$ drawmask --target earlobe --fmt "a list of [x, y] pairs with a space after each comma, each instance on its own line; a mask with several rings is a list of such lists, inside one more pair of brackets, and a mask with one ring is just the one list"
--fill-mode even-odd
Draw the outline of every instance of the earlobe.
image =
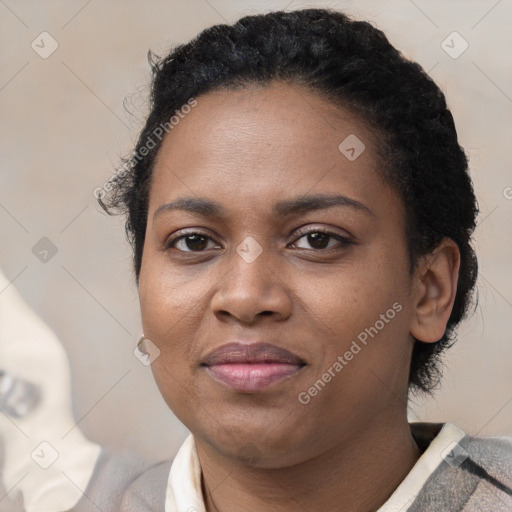
[[411, 326], [411, 335], [418, 340], [425, 342], [437, 342], [442, 338], [453, 307], [457, 288], [459, 267], [460, 267], [460, 254], [457, 244], [449, 238], [444, 238], [441, 242], [432, 252], [425, 256], [422, 262], [418, 265], [416, 278], [418, 283], [415, 304], [415, 309]]

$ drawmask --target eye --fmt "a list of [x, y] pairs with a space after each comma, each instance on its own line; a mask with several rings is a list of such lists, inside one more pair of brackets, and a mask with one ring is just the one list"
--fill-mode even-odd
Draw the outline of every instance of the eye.
[[[338, 248], [347, 247], [353, 243], [349, 238], [320, 228], [316, 228], [302, 234], [293, 245], [296, 245], [297, 241], [304, 239], [314, 250], [319, 250], [332, 249], [333, 245], [329, 246], [329, 242], [334, 240], [334, 248], [336, 248], [336, 240], [338, 243]], [[307, 247], [298, 247], [302, 249], [310, 249]]]
[[[209, 241], [213, 242], [212, 238], [201, 232], [190, 232], [179, 236], [175, 237], [169, 241], [166, 245], [166, 249], [176, 248], [182, 252], [201, 252], [206, 249], [208, 249], [208, 243]], [[178, 245], [181, 244], [181, 247]]]
[[[297, 241], [304, 239], [311, 247], [298, 247], [299, 249], [318, 250], [334, 249], [346, 247], [354, 243], [349, 238], [320, 228], [316, 228], [298, 234], [302, 235], [291, 245], [296, 247]], [[212, 238], [204, 233], [194, 231], [173, 237], [166, 245], [165, 248], [170, 249], [174, 248], [181, 252], [188, 253], [199, 252], [203, 252], [208, 249], [217, 248], [220, 246], [214, 244], [213, 247], [208, 244], [214, 242]]]

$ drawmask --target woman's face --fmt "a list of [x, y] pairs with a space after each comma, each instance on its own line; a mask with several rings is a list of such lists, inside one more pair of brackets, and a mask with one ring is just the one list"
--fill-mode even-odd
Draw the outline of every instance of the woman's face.
[[[396, 192], [381, 179], [372, 134], [361, 120], [306, 89], [276, 82], [268, 87], [233, 91], [219, 90], [201, 96], [165, 137], [157, 157], [150, 193], [148, 221], [139, 284], [144, 334], [161, 352], [151, 366], [158, 386], [168, 406], [199, 440], [222, 455], [241, 458], [252, 450], [254, 463], [264, 467], [278, 467], [303, 461], [388, 422], [404, 411], [412, 344], [413, 288], [406, 245], [403, 205]], [[184, 198], [212, 203], [216, 206], [182, 209], [162, 206]], [[222, 351], [212, 358], [211, 352], [232, 342], [239, 352]], [[277, 350], [251, 347], [246, 354], [243, 349], [260, 342], [275, 345]], [[322, 206], [319, 196], [338, 198]], [[293, 208], [295, 200], [314, 197], [318, 200], [298, 202]], [[290, 351], [287, 359], [278, 349]]]

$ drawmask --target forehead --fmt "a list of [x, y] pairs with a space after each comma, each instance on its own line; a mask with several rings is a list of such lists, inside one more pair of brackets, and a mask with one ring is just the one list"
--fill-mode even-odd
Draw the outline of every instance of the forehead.
[[337, 192], [358, 197], [364, 188], [369, 192], [384, 184], [376, 173], [379, 163], [375, 150], [375, 135], [362, 119], [326, 99], [317, 93], [300, 86], [278, 82], [270, 85], [233, 90], [218, 89], [196, 98], [197, 105], [181, 116], [179, 121], [164, 139], [155, 163], [150, 194], [150, 214], [162, 203], [184, 195], [210, 196], [241, 207], [275, 203], [277, 198], [300, 195], [314, 188], [314, 192]]

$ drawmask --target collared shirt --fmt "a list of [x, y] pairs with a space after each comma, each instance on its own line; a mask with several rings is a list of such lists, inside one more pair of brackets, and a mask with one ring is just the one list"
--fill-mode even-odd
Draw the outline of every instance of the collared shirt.
[[[490, 437], [486, 438], [469, 436], [453, 424], [411, 423], [411, 432], [423, 453], [405, 478], [389, 498], [376, 512], [512, 512], [512, 439], [505, 437]], [[104, 512], [206, 512], [201, 485], [201, 467], [193, 435], [188, 435], [173, 460], [156, 464], [147, 463], [133, 455], [109, 454], [102, 450], [91, 479], [80, 500], [71, 508], [63, 509], [61, 497], [57, 491], [52, 499], [51, 493], [46, 495], [44, 507], [33, 501], [29, 512], [90, 512], [100, 510]], [[10, 504], [5, 510], [9, 512], [24, 511], [23, 507], [13, 508]], [[52, 482], [47, 481], [46, 488], [51, 489]], [[3, 505], [0, 500], [0, 512]]]
[[[467, 436], [459, 427], [449, 424], [418, 423], [411, 423], [411, 431], [418, 444], [424, 451], [409, 473], [389, 498], [376, 512], [481, 512], [485, 511], [502, 512], [512, 512], [512, 439], [503, 437], [483, 438]], [[178, 452], [171, 465], [160, 464], [135, 481], [125, 496], [120, 511], [125, 512], [206, 512], [201, 486], [201, 468], [193, 436], [189, 435]]]
[[[189, 435], [178, 452], [173, 462], [166, 487], [165, 512], [206, 512], [201, 489], [201, 468], [197, 453], [193, 436]], [[446, 423], [424, 452], [406, 477], [388, 500], [376, 512], [397, 512], [407, 510], [407, 506], [413, 502], [429, 477], [436, 469], [443, 460], [443, 454], [452, 443], [456, 443], [464, 437], [465, 433], [453, 424]]]

